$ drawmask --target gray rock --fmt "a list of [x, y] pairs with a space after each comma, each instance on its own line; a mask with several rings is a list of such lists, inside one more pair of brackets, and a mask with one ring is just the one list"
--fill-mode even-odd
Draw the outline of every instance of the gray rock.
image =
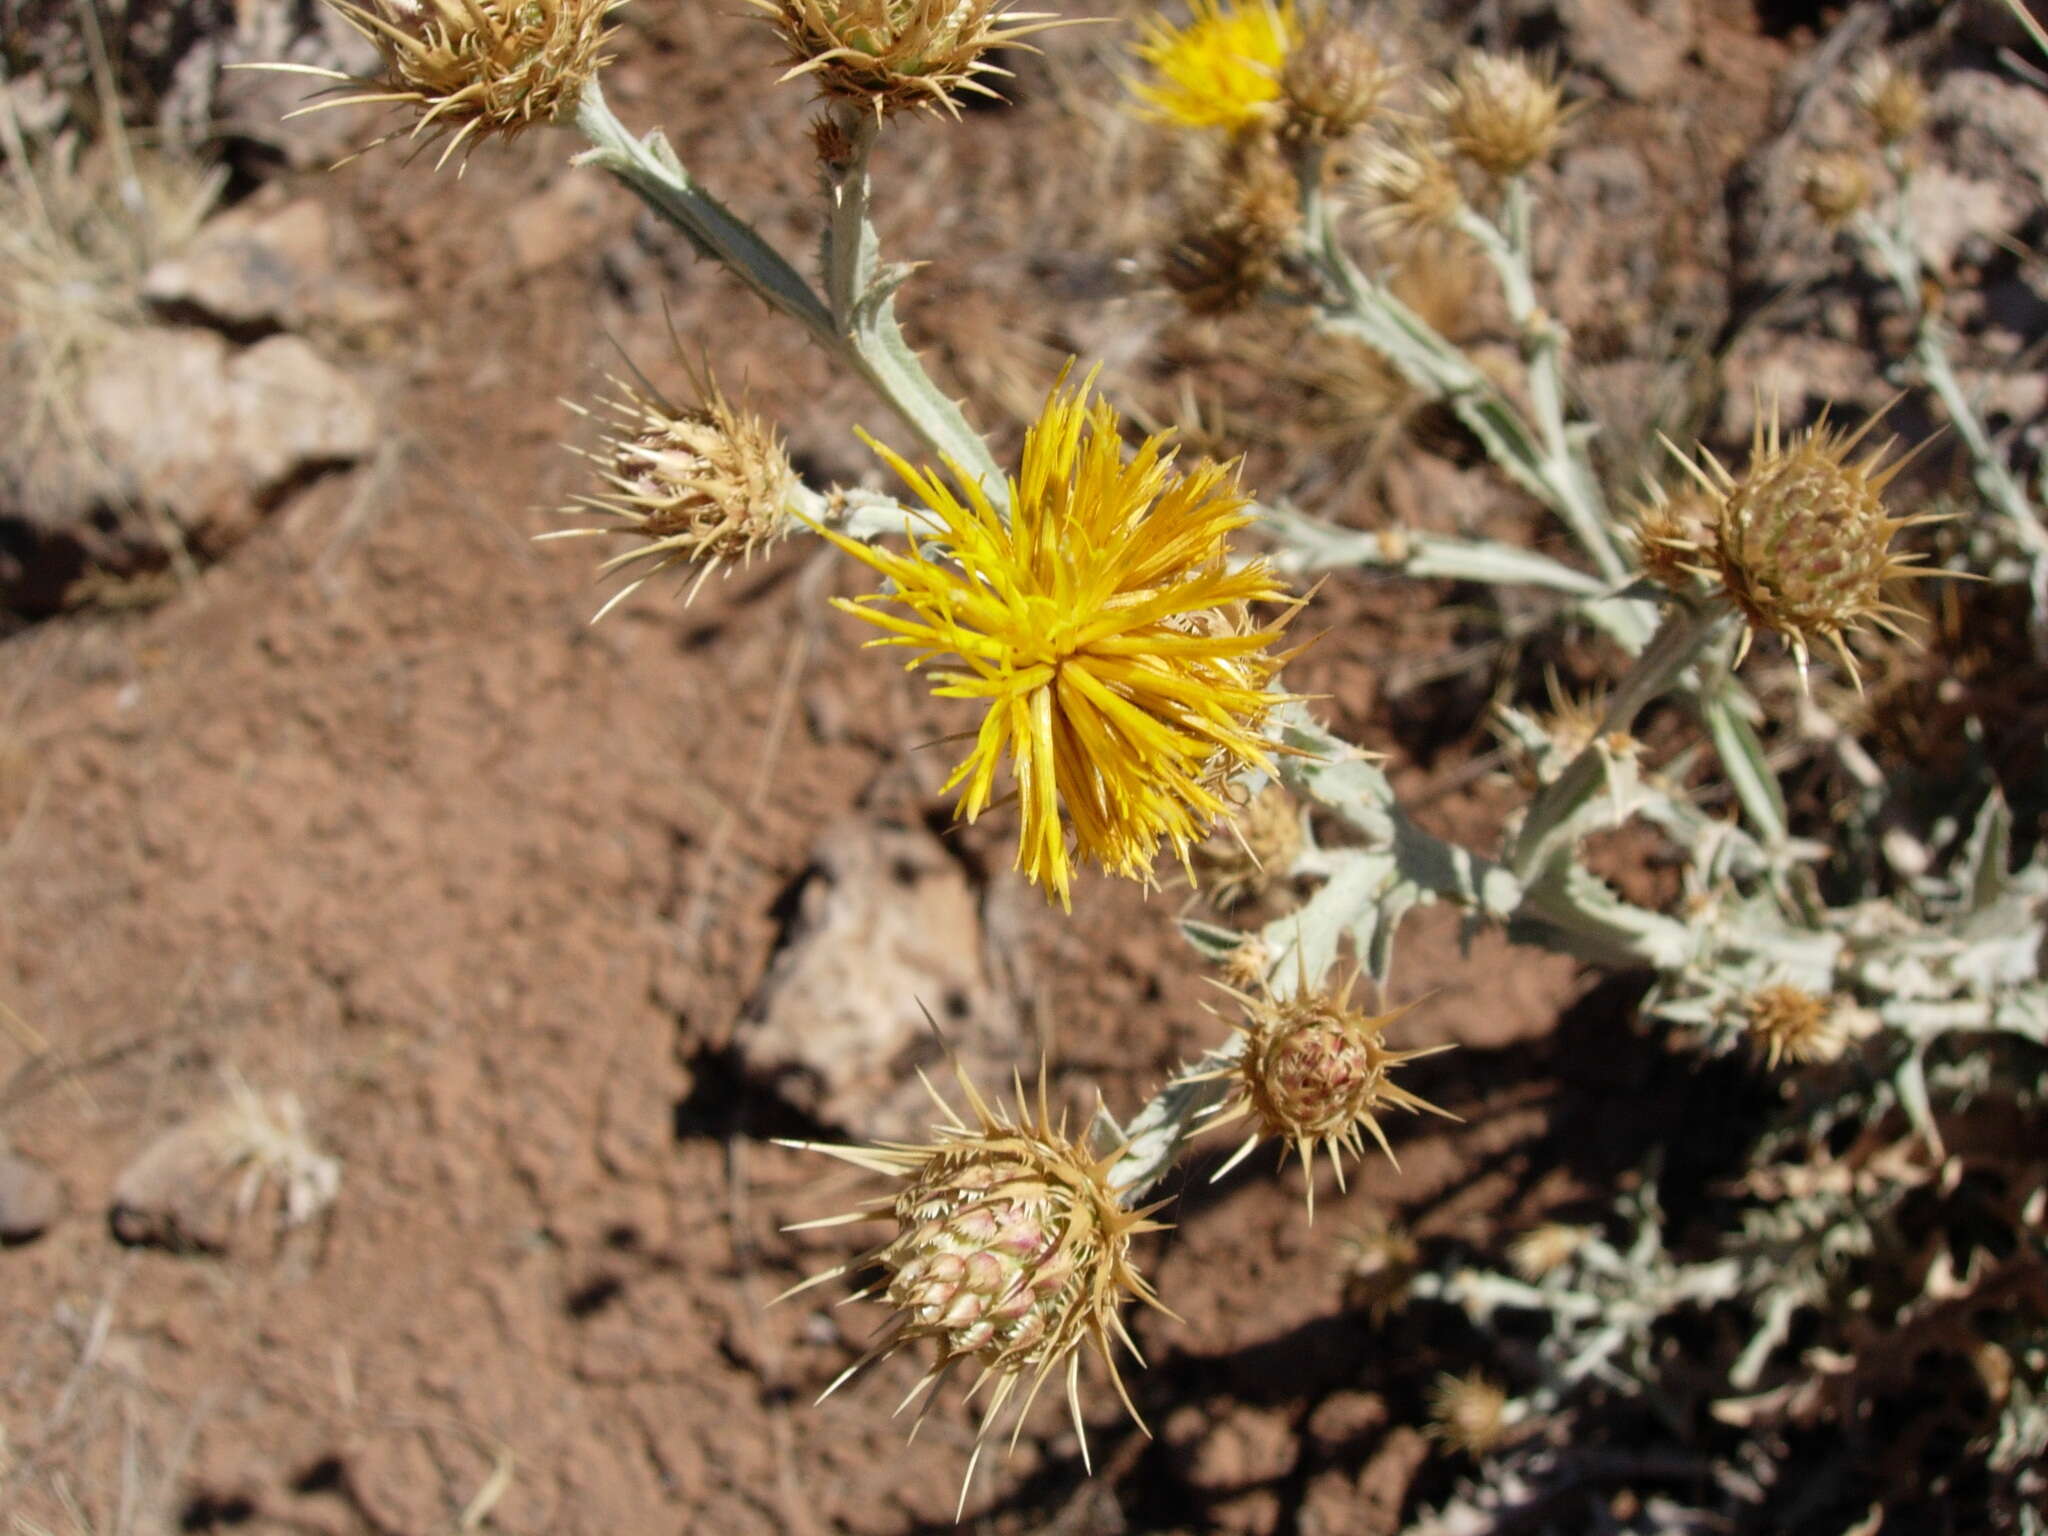
[[110, 1203], [109, 1224], [115, 1238], [124, 1244], [159, 1246], [177, 1251], [218, 1253], [227, 1250], [233, 1233], [233, 1193], [222, 1165], [220, 1129], [213, 1116], [202, 1116], [172, 1128], [152, 1142], [117, 1178]]
[[301, 199], [273, 209], [236, 208], [208, 222], [184, 250], [154, 265], [144, 278], [143, 297], [173, 319], [198, 321], [229, 330], [302, 329], [311, 324], [329, 324], [356, 331], [394, 321], [403, 305], [395, 295], [344, 274], [343, 241], [326, 209], [313, 199]]
[[61, 1213], [63, 1202], [62, 1190], [55, 1178], [39, 1166], [15, 1155], [0, 1152], [0, 1243], [24, 1243], [37, 1238], [53, 1224]]
[[933, 1106], [916, 1073], [922, 1065], [944, 1089], [949, 1076], [926, 1010], [979, 1084], [991, 1092], [1001, 1089], [1018, 1057], [1019, 1024], [988, 978], [977, 898], [961, 869], [929, 832], [858, 822], [841, 823], [821, 840], [787, 940], [736, 1032], [734, 1047], [746, 1074], [807, 1114], [860, 1135], [922, 1140], [933, 1120]]

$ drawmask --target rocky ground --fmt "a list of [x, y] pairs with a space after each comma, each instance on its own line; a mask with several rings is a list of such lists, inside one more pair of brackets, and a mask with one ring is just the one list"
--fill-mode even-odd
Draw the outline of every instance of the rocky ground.
[[[1220, 1031], [1172, 919], [1188, 894], [1084, 881], [1068, 923], [1007, 873], [1006, 825], [950, 830], [931, 739], [958, 726], [825, 605], [855, 580], [834, 555], [794, 540], [682, 607], [652, 589], [602, 623], [581, 547], [530, 544], [584, 472], [559, 446], [621, 358], [677, 383], [668, 325], [784, 427], [807, 476], [881, 483], [850, 428], [893, 425], [803, 342], [539, 134], [439, 174], [390, 150], [319, 172], [360, 126], [329, 113], [297, 139], [247, 94], [217, 101], [205, 59], [157, 87], [163, 123], [201, 122], [232, 170], [210, 222], [143, 261], [71, 373], [65, 427], [0, 464], [0, 1511], [59, 1536], [179, 1531], [888, 1533], [949, 1530], [972, 1429], [949, 1404], [908, 1445], [890, 1411], [918, 1373], [901, 1358], [815, 1407], [877, 1317], [777, 1292], [844, 1257], [844, 1234], [782, 1230], [864, 1194], [857, 1180], [772, 1138], [903, 1134], [917, 1126], [924, 1001], [989, 1075], [1043, 1056], [1062, 1100], [1130, 1112], [1163, 1072]], [[1422, 1438], [1422, 1390], [1469, 1342], [1440, 1319], [1380, 1318], [1347, 1274], [1346, 1234], [1398, 1215], [1428, 1242], [1490, 1250], [1534, 1220], [1600, 1197], [1650, 1147], [1713, 1120], [1717, 1089], [1629, 1031], [1630, 988], [1422, 916], [1398, 956], [1394, 1001], [1422, 997], [1411, 1041], [1462, 1047], [1416, 1067], [1416, 1088], [1463, 1119], [1403, 1127], [1399, 1173], [1377, 1161], [1305, 1219], [1298, 1174], [1256, 1159], [1214, 1187], [1199, 1162], [1145, 1266], [1181, 1319], [1138, 1318], [1145, 1437], [1097, 1390], [1088, 1419], [1096, 1473], [1053, 1411], [968, 1489], [968, 1528], [999, 1532], [1394, 1533], [1458, 1470]], [[1792, 156], [1839, 131], [1841, 61], [1895, 26], [1937, 86], [1927, 254], [1961, 310], [1998, 426], [2038, 432], [2048, 102], [1999, 58], [1994, 9], [1928, 16], [1715, 0], [1571, 0], [1408, 19], [1413, 35], [1554, 46], [1590, 109], [1546, 186], [1544, 264], [1619, 472], [1661, 426], [1744, 435], [1755, 390], [1869, 406], [1890, 392], [1871, 355], [1897, 327], [1871, 282], [1789, 212]], [[1107, 359], [1106, 383], [1137, 413], [1222, 433], [1256, 485], [1335, 518], [1550, 537], [1443, 423], [1413, 422], [1385, 454], [1359, 455], [1356, 414], [1318, 404], [1283, 330], [1186, 321], [1148, 276], [1174, 171], [1117, 97], [1123, 30], [1062, 30], [1020, 68], [1014, 108], [892, 128], [881, 164], [890, 250], [928, 263], [907, 294], [907, 327], [975, 415], [1010, 435], [1068, 352]], [[1461, 592], [1354, 574], [1327, 584], [1306, 621], [1324, 637], [1292, 676], [1344, 733], [1384, 751], [1431, 827], [1483, 841], [1510, 799], [1487, 771], [1486, 703], [1555, 662]], [[636, 4], [608, 89], [628, 122], [664, 122], [690, 167], [793, 250], [816, 234], [802, 98], [756, 20]], [[220, 61], [254, 46], [235, 25], [324, 57], [304, 17], [249, 6], [228, 21], [167, 10]], [[262, 1183], [195, 1151], [206, 1137], [297, 1149]], [[55, 49], [38, 76], [52, 122], [78, 90]], [[23, 421], [48, 404], [17, 371], [1, 393]]]

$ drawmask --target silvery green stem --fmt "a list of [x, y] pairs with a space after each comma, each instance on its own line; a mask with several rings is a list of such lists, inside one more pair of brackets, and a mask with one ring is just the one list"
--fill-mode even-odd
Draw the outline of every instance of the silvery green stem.
[[576, 160], [605, 170], [662, 217], [682, 231], [701, 255], [720, 263], [771, 306], [801, 324], [816, 341], [868, 382], [919, 436], [928, 450], [980, 481], [993, 500], [1003, 501], [1006, 483], [984, 444], [952, 401], [931, 380], [904, 339], [894, 317], [893, 295], [906, 270], [881, 266], [868, 213], [867, 151], [872, 142], [872, 123], [857, 143], [857, 165], [833, 179], [834, 204], [827, 234], [827, 294], [823, 297], [773, 246], [692, 177], [659, 130], [638, 137], [617, 120], [594, 78], [580, 97], [575, 123], [593, 147]]
[[1570, 845], [1569, 824], [1576, 812], [1603, 788], [1607, 774], [1605, 737], [1628, 734], [1642, 708], [1677, 687], [1684, 673], [1726, 626], [1727, 613], [1680, 599], [1669, 603], [1659, 629], [1613, 692], [1596, 737], [1569, 766], [1531, 801], [1511, 850], [1509, 865], [1518, 878], [1529, 882]]
[[1498, 226], [1467, 206], [1460, 215], [1459, 228], [1478, 245], [1496, 271], [1512, 319], [1519, 333], [1538, 445], [1535, 475], [1543, 487], [1543, 498], [1566, 523], [1601, 573], [1617, 585], [1633, 575], [1615, 540], [1611, 517], [1584, 451], [1588, 428], [1569, 422], [1563, 374], [1569, 338], [1562, 324], [1543, 309], [1536, 292], [1531, 261], [1531, 197], [1525, 179], [1511, 178], [1503, 191], [1502, 222]]
[[1955, 373], [1950, 352], [1951, 333], [1937, 306], [1929, 303], [1923, 290], [1924, 274], [1915, 242], [1910, 202], [1911, 168], [1896, 146], [1885, 153], [1896, 182], [1893, 221], [1888, 224], [1866, 212], [1858, 217], [1856, 229], [1876, 256], [1915, 319], [1913, 360], [1922, 378], [1939, 399], [1970, 455], [1973, 481], [1982, 497], [2005, 519], [2016, 541], [2038, 569], [2048, 556], [2048, 530], [1999, 451]]

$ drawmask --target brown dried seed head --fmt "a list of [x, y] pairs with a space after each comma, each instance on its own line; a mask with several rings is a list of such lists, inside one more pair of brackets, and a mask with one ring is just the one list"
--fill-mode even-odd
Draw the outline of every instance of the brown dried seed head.
[[340, 77], [342, 94], [320, 106], [397, 103], [414, 112], [413, 137], [448, 139], [437, 164], [488, 138], [512, 139], [531, 126], [563, 120], [574, 112], [584, 87], [610, 59], [603, 51], [615, 32], [607, 18], [624, 0], [368, 0], [326, 0], [333, 10], [380, 51], [384, 72], [374, 77]]
[[1164, 255], [1160, 277], [1195, 314], [1233, 314], [1249, 307], [1281, 276], [1285, 255], [1299, 233], [1299, 202], [1293, 176], [1276, 142], [1265, 134], [1250, 134], [1233, 140], [1196, 203], [1200, 211], [1187, 221]]
[[1383, 1324], [1387, 1316], [1405, 1306], [1412, 1282], [1423, 1266], [1420, 1245], [1409, 1231], [1396, 1223], [1382, 1221], [1364, 1226], [1339, 1240], [1346, 1253], [1345, 1290], [1348, 1304], [1365, 1309], [1376, 1326]]
[[1711, 544], [1718, 508], [1716, 500], [1696, 485], [1683, 485], [1673, 493], [1653, 484], [1650, 499], [1637, 505], [1632, 529], [1638, 567], [1644, 577], [1674, 594], [1696, 591], [1701, 579], [1696, 569]]
[[1399, 72], [1388, 66], [1379, 48], [1361, 30], [1327, 21], [1310, 32], [1290, 50], [1282, 69], [1279, 80], [1284, 111], [1282, 132], [1291, 139], [1306, 143], [1333, 143], [1367, 124], [1379, 113]]
[[1809, 209], [1823, 225], [1833, 228], [1846, 222], [1869, 204], [1873, 191], [1873, 180], [1870, 168], [1860, 155], [1848, 152], [1830, 152], [1810, 157], [1801, 168], [1800, 195]]
[[1476, 1458], [1483, 1457], [1501, 1444], [1509, 1427], [1507, 1392], [1475, 1369], [1460, 1377], [1445, 1373], [1439, 1375], [1428, 1394], [1431, 1422], [1427, 1433], [1447, 1448], [1462, 1451]]
[[760, 417], [732, 406], [715, 384], [705, 381], [699, 407], [680, 411], [614, 379], [620, 397], [601, 402], [608, 430], [598, 450], [585, 454], [600, 468], [601, 489], [563, 509], [565, 515], [600, 515], [608, 523], [541, 535], [542, 539], [599, 535], [630, 540], [634, 545], [600, 566], [603, 575], [636, 567], [635, 577], [599, 610], [599, 618], [661, 570], [698, 568], [688, 593], [690, 599], [717, 568], [746, 560], [789, 530], [789, 502], [798, 482], [776, 430]]
[[1217, 910], [1224, 911], [1265, 894], [1287, 879], [1305, 844], [1300, 809], [1283, 786], [1271, 782], [1195, 849], [1193, 862], [1197, 886]]
[[[977, 1440], [986, 1437], [1021, 1386], [1020, 1414], [1041, 1382], [1063, 1366], [1075, 1424], [1081, 1423], [1075, 1351], [1091, 1345], [1108, 1367], [1120, 1399], [1130, 1406], [1111, 1353], [1117, 1344], [1133, 1348], [1118, 1312], [1128, 1298], [1159, 1306], [1155, 1293], [1133, 1266], [1130, 1249], [1137, 1234], [1159, 1228], [1146, 1210], [1125, 1210], [1107, 1176], [1116, 1156], [1093, 1157], [1047, 1111], [1042, 1083], [1035, 1107], [1019, 1092], [1015, 1110], [991, 1105], [962, 1079], [971, 1121], [940, 1102], [946, 1118], [929, 1144], [852, 1147], [792, 1143], [902, 1181], [897, 1192], [868, 1201], [860, 1214], [893, 1222], [893, 1235], [872, 1250], [796, 1288], [876, 1268], [884, 1277], [859, 1295], [881, 1295], [895, 1310], [879, 1341], [833, 1383], [829, 1393], [874, 1359], [929, 1341], [936, 1352], [918, 1390], [934, 1384], [960, 1362], [974, 1361], [989, 1392]], [[856, 1217], [839, 1217], [805, 1225], [828, 1226]]]
[[1547, 65], [1539, 65], [1518, 54], [1503, 55], [1472, 51], [1461, 57], [1450, 76], [1433, 90], [1429, 100], [1448, 146], [1492, 177], [1504, 179], [1518, 175], [1552, 153], [1571, 114], [1562, 103], [1562, 88]]
[[1823, 417], [1814, 427], [1785, 438], [1775, 408], [1759, 411], [1748, 467], [1738, 478], [1703, 451], [1700, 463], [1684, 460], [1700, 488], [1714, 497], [1713, 537], [1699, 568], [1717, 583], [1719, 592], [1745, 619], [1749, 631], [1774, 630], [1789, 644], [1804, 674], [1813, 646], [1823, 639], [1833, 647], [1854, 679], [1858, 673], [1843, 636], [1866, 622], [1899, 634], [1898, 619], [1909, 615], [1885, 596], [1892, 581], [1920, 573], [1916, 555], [1892, 552], [1894, 534], [1929, 518], [1887, 516], [1881, 493], [1906, 461], [1886, 462], [1889, 442], [1852, 463], [1850, 458], [1878, 418], [1853, 433], [1836, 433]]
[[1841, 1055], [1847, 1036], [1834, 999], [1818, 997], [1790, 984], [1775, 984], [1759, 990], [1744, 1000], [1742, 1009], [1749, 1034], [1767, 1054], [1767, 1066], [1775, 1069], [1783, 1058], [1798, 1064], [1832, 1061]]
[[1898, 67], [1888, 56], [1876, 55], [1861, 70], [1853, 86], [1854, 98], [1881, 145], [1888, 148], [1916, 135], [1924, 126], [1931, 110], [1925, 90], [1913, 74]]
[[[1281, 1141], [1283, 1157], [1292, 1148], [1307, 1167], [1318, 1144], [1324, 1149], [1343, 1186], [1342, 1151], [1362, 1156], [1368, 1136], [1395, 1162], [1378, 1115], [1391, 1107], [1458, 1118], [1392, 1082], [1390, 1075], [1408, 1061], [1452, 1048], [1448, 1045], [1403, 1051], [1392, 1050], [1384, 1043], [1384, 1029], [1407, 1010], [1374, 1016], [1350, 1004], [1358, 973], [1344, 983], [1322, 990], [1276, 999], [1269, 988], [1259, 997], [1226, 988], [1248, 1015], [1234, 1026], [1245, 1039], [1241, 1056], [1216, 1072], [1231, 1079], [1232, 1091], [1209, 1124], [1217, 1127], [1243, 1118], [1252, 1121], [1249, 1137], [1214, 1176], [1220, 1178], [1265, 1138]], [[1311, 1177], [1306, 1198], [1312, 1220], [1314, 1192]]]
[[958, 117], [962, 93], [1001, 100], [990, 80], [1009, 75], [987, 55], [1060, 22], [1046, 14], [1010, 11], [1005, 0], [750, 0], [769, 18], [794, 61], [784, 78], [810, 77], [822, 95], [860, 104], [879, 118], [909, 109], [936, 109]]

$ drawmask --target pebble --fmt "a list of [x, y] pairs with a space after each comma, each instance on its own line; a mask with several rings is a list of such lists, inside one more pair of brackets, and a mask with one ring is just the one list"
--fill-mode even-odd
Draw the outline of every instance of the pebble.
[[36, 1164], [9, 1154], [0, 1154], [0, 1243], [13, 1244], [29, 1242], [38, 1237], [58, 1218], [62, 1204], [62, 1192], [55, 1178]]

